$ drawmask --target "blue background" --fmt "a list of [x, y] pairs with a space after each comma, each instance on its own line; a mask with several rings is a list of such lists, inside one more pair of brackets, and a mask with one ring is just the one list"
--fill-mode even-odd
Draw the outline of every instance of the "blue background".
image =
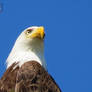
[[45, 46], [45, 55], [48, 67], [49, 72], [54, 78], [62, 90], [64, 92], [92, 92], [92, 4], [91, 0], [1, 0], [0, 2], [4, 3], [3, 4], [3, 11], [0, 15], [0, 76], [2, 76], [2, 75], [5, 70], [5, 61], [14, 43], [14, 42], [20, 33], [26, 28], [33, 25], [43, 25], [45, 28], [46, 33]]

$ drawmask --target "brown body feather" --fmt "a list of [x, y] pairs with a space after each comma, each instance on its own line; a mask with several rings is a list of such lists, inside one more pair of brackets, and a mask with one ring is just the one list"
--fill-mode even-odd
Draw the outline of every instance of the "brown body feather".
[[1, 79], [0, 84], [0, 92], [61, 92], [60, 88], [58, 86], [54, 80], [48, 73], [40, 64], [35, 61], [33, 61], [29, 62], [31, 61], [24, 63], [19, 69], [18, 65], [15, 69], [12, 68], [14, 68], [16, 64], [15, 63], [7, 69], [7, 70], [4, 75]]
[[16, 63], [15, 63], [11, 65], [6, 71], [2, 77], [0, 81], [0, 92], [14, 92], [15, 88], [16, 80], [17, 73], [19, 69], [18, 65], [14, 70], [14, 67], [18, 64]]

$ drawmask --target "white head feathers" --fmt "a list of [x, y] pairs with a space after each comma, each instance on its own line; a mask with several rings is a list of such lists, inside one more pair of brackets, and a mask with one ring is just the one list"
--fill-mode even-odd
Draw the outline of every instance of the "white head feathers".
[[38, 27], [32, 26], [34, 27], [30, 27], [26, 29], [20, 34], [15, 43], [12, 50], [11, 51], [6, 61], [7, 63], [7, 68], [13, 64], [15, 62], [19, 62], [19, 66], [20, 66], [26, 62], [33, 60], [37, 61], [39, 63], [46, 69], [46, 65], [44, 57], [44, 40], [43, 40], [45, 32], [44, 34], [44, 28], [42, 27]]

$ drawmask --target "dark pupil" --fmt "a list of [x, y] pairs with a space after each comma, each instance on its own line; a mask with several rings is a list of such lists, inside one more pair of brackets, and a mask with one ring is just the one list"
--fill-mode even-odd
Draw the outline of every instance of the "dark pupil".
[[29, 34], [31, 31], [28, 31]]
[[32, 29], [28, 29], [27, 32], [30, 33], [32, 32]]

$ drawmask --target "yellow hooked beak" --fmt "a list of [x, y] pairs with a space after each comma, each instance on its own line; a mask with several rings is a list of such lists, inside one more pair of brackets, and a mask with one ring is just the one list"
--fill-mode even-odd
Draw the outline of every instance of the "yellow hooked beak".
[[44, 29], [44, 27], [42, 26], [40, 27], [39, 27], [35, 29], [34, 29], [32, 33], [27, 35], [27, 38], [38, 38], [43, 39], [45, 34]]

